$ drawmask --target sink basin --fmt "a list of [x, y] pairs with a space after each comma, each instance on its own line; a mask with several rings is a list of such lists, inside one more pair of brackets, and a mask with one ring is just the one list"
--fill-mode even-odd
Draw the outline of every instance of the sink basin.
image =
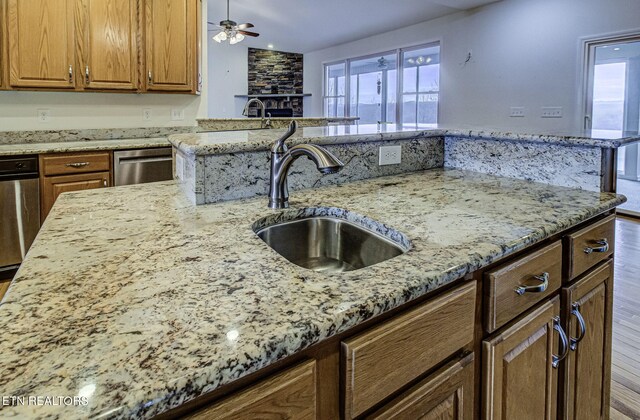
[[407, 252], [409, 247], [395, 242], [378, 233], [352, 222], [340, 218], [329, 216], [313, 216], [305, 218], [280, 222], [265, 227], [259, 222], [254, 223], [254, 231], [264, 242], [289, 261], [301, 267], [321, 272], [338, 272], [351, 271], [370, 266], [395, 257]]

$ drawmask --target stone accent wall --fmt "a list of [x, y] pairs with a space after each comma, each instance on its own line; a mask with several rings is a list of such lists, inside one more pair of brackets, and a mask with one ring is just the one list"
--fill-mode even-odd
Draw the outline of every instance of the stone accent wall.
[[[274, 94], [303, 94], [303, 54], [292, 53], [268, 50], [248, 48], [248, 85], [249, 95]], [[261, 98], [267, 108], [293, 109], [293, 117], [303, 117], [303, 98], [289, 98], [284, 96], [280, 98]], [[257, 109], [252, 107], [249, 115], [256, 115]]]

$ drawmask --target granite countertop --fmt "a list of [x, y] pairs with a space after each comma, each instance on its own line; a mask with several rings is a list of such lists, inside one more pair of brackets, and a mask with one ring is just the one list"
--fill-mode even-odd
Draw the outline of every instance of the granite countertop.
[[[294, 120], [299, 121], [327, 121], [325, 120], [334, 121], [357, 121], [361, 117], [271, 117], [270, 120], [275, 121], [290, 121]], [[199, 123], [214, 122], [224, 122], [228, 121], [235, 122], [250, 122], [255, 120], [260, 121], [260, 118], [235, 117], [233, 118], [211, 118], [199, 119], [195, 120]]]
[[72, 141], [62, 142], [40, 143], [6, 144], [0, 144], [0, 156], [23, 155], [34, 154], [93, 151], [112, 150], [119, 150], [145, 148], [170, 147], [171, 145], [166, 137], [158, 137], [156, 138], [143, 138], [121, 139], [99, 140]]
[[[197, 206], [190, 205], [174, 181], [63, 194], [58, 199], [0, 306], [0, 396], [86, 396], [87, 406], [0, 406], [0, 418], [148, 418], [253, 372], [459, 278], [490, 263], [624, 202], [624, 197], [606, 193], [597, 193], [450, 169], [437, 169], [291, 193], [292, 208], [282, 213], [268, 209], [266, 197]], [[374, 226], [383, 233], [403, 232], [410, 248], [406, 254], [364, 269], [338, 274], [316, 273], [291, 264], [268, 247], [253, 232], [251, 223], [262, 218], [295, 218], [311, 212], [330, 213], [356, 221], [365, 216], [385, 224]], [[324, 210], [303, 210], [323, 206]]]
[[[457, 137], [553, 144], [581, 147], [616, 148], [628, 144], [640, 141], [640, 134], [636, 132], [623, 133], [623, 137], [605, 138], [587, 132], [571, 133], [546, 133], [532, 134], [526, 131], [510, 131], [490, 128], [466, 127], [448, 128], [440, 125], [426, 128], [413, 125], [389, 124], [354, 124], [320, 127], [302, 127], [288, 141], [289, 145], [304, 143], [327, 144], [342, 144], [366, 141], [394, 140], [421, 137]], [[273, 129], [269, 130], [249, 130], [222, 132], [205, 132], [169, 135], [169, 141], [182, 152], [193, 155], [204, 155], [262, 150], [268, 150], [272, 143], [285, 133], [287, 129]]]

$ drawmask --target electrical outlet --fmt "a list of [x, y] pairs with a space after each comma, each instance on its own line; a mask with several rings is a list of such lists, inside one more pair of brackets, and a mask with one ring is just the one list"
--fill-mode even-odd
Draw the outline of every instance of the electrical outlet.
[[524, 107], [511, 107], [510, 110], [510, 117], [523, 117], [525, 116], [525, 112]]
[[179, 109], [173, 108], [171, 111], [171, 120], [174, 121], [180, 121], [184, 120], [184, 111], [183, 109]]
[[152, 118], [152, 109], [146, 108], [144, 109], [143, 110], [143, 120], [146, 121], [150, 121]]
[[38, 109], [37, 112], [37, 117], [39, 122], [42, 123], [46, 123], [50, 121], [51, 117], [51, 113], [50, 109]]
[[563, 108], [561, 107], [542, 107], [541, 110], [541, 118], [562, 118], [563, 116]]
[[401, 164], [401, 158], [402, 146], [380, 146], [379, 149], [379, 165], [384, 165]]

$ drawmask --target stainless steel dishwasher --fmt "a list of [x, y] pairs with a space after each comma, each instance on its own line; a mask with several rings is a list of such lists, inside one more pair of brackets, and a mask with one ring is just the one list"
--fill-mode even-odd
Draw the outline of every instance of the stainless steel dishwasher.
[[0, 158], [0, 271], [13, 269], [19, 265], [28, 251], [40, 228], [40, 204], [38, 170], [38, 156], [10, 156]]
[[143, 149], [120, 151], [114, 152], [114, 185], [118, 186], [170, 180], [173, 178], [172, 173], [172, 148], [168, 147], [162, 148]]

